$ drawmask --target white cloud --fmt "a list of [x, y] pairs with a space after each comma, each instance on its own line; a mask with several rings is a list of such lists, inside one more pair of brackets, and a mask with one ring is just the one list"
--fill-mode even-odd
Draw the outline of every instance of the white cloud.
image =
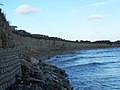
[[94, 14], [87, 17], [89, 20], [95, 20], [100, 19], [104, 19], [106, 17], [103, 15], [98, 14]]
[[27, 4], [22, 4], [24, 5], [20, 5], [16, 10], [16, 14], [29, 14], [36, 13], [41, 11], [39, 8], [35, 8]]
[[119, 2], [120, 2], [120, 0], [108, 0], [101, 2], [97, 2], [90, 5], [91, 6], [100, 6], [109, 4], [113, 4]]
[[99, 6], [109, 4], [109, 2], [105, 1], [107, 2], [97, 2], [90, 5], [92, 6]]
[[109, 5], [114, 4], [120, 2], [120, 0], [108, 0], [101, 2], [97, 2], [89, 4], [86, 5], [81, 7], [78, 9], [74, 9], [73, 12], [76, 13], [83, 11], [86, 9], [88, 9], [92, 7], [96, 7], [105, 5]]

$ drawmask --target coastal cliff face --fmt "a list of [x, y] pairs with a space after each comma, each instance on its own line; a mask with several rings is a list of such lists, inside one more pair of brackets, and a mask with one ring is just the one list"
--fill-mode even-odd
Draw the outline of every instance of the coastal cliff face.
[[58, 54], [62, 53], [66, 51], [69, 51], [79, 49], [79, 43], [71, 42], [61, 41], [57, 40], [53, 40], [39, 39], [26, 36], [24, 36], [24, 37], [18, 34], [14, 33], [13, 35], [15, 42], [15, 44], [16, 48], [21, 50], [22, 48], [23, 52], [21, 53], [24, 53], [25, 48], [27, 52], [28, 51], [27, 53], [32, 54], [30, 55], [36, 54], [36, 56], [38, 52], [39, 55], [37, 55], [41, 57], [44, 56], [51, 56], [52, 54], [55, 55], [53, 54]]
[[10, 29], [8, 21], [6, 21], [5, 15], [1, 12], [1, 8], [0, 11], [0, 90], [4, 90], [6, 89], [12, 85], [16, 82], [16, 78], [15, 76], [19, 74], [21, 74], [21, 70], [20, 59], [17, 55], [17, 53], [15, 49], [14, 48], [15, 44], [13, 39], [12, 32]]
[[16, 51], [15, 51], [12, 49], [0, 49], [0, 90], [4, 90], [12, 85], [16, 82], [16, 77], [15, 76], [20, 74], [21, 73], [21, 69], [20, 60], [18, 56], [17, 55]]
[[21, 33], [23, 34], [19, 33], [22, 31], [17, 30], [13, 30], [14, 34], [13, 32], [13, 36], [15, 43], [15, 48], [16, 48], [20, 51], [22, 51], [22, 53], [30, 53], [28, 54], [37, 57], [35, 58], [40, 58], [46, 56], [50, 56], [58, 54], [61, 54], [77, 50], [85, 49], [98, 48], [105, 48], [116, 47], [120, 47], [120, 44], [114, 44], [110, 45], [112, 44], [102, 43], [83, 43], [72, 41], [63, 40], [52, 39], [49, 37], [45, 38], [37, 36], [38, 37], [34, 37], [34, 35], [30, 34], [29, 35], [25, 35], [25, 32]]
[[13, 36], [11, 28], [8, 21], [7, 22], [4, 12], [3, 14], [0, 8], [0, 48], [14, 48], [15, 44], [14, 39], [13, 41]]
[[[50, 48], [47, 47], [49, 47], [44, 40], [41, 40], [40, 42], [34, 38], [33, 40], [31, 37], [24, 37], [17, 34], [13, 33], [13, 27], [9, 25], [8, 21], [6, 20], [5, 15], [1, 12], [1, 8], [0, 10], [0, 90], [71, 90], [70, 84], [69, 82], [66, 78], [67, 76], [64, 70], [58, 68], [49, 64], [45, 63], [44, 60], [40, 60], [33, 57], [33, 54], [35, 57], [37, 53], [38, 57], [42, 52], [42, 51], [46, 51], [45, 52]], [[52, 42], [50, 41], [49, 41], [50, 43]], [[43, 56], [42, 54], [41, 56]]]

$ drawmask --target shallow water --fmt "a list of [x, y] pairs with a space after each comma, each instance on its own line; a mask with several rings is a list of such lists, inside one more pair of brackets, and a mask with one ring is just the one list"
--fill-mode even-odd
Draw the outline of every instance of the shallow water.
[[74, 89], [75, 90], [120, 90], [120, 48], [111, 48], [107, 49], [102, 49], [86, 50], [78, 51], [74, 53], [70, 54], [63, 55], [52, 57], [51, 59], [47, 60], [54, 65], [55, 65], [65, 70], [66, 70], [67, 74], [69, 75], [68, 78], [70, 81]]

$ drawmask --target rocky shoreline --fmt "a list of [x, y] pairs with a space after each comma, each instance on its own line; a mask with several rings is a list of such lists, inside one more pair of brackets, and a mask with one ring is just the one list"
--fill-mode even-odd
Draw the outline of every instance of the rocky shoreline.
[[67, 75], [64, 70], [61, 69], [56, 67], [57, 66], [54, 66], [44, 62], [43, 60], [39, 60], [35, 59], [37, 58], [31, 57], [27, 55], [27, 56], [21, 59], [21, 65], [22, 73], [21, 75], [17, 75], [16, 78], [16, 83], [9, 88], [8, 90], [72, 90], [69, 82], [67, 78]]

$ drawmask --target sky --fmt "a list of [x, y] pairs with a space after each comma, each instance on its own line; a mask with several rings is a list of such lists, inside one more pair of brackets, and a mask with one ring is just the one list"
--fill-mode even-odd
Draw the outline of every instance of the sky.
[[3, 10], [3, 11], [6, 15], [7, 19], [10, 23], [10, 24], [14, 26], [18, 26], [18, 29], [26, 30], [26, 31], [31, 33], [34, 34], [40, 34], [47, 35], [51, 37], [59, 37], [68, 40], [74, 40], [72, 41], [79, 40], [88, 40], [92, 41], [101, 40], [109, 40], [113, 41], [120, 40], [120, 0], [0, 0], [0, 3], [3, 3], [3, 6], [0, 6]]

